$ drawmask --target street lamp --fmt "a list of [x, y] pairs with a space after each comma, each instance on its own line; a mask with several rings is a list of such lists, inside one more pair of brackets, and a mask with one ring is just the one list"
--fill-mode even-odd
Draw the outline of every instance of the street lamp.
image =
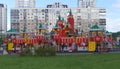
[[38, 21], [37, 10], [36, 11], [36, 17], [35, 15], [36, 24], [35, 28], [36, 32], [35, 34], [39, 33], [38, 32], [38, 24], [39, 26]]
[[91, 26], [90, 22], [91, 24], [91, 9], [88, 5], [87, 13], [88, 11], [88, 29], [90, 29], [90, 24]]
[[90, 25], [91, 21], [91, 9], [88, 5], [87, 9], [88, 15], [88, 36], [90, 42], [91, 40], [91, 36], [92, 38], [90, 31], [91, 23]]
[[26, 10], [25, 8], [23, 13], [24, 19], [24, 23], [23, 34], [23, 39], [26, 35]]

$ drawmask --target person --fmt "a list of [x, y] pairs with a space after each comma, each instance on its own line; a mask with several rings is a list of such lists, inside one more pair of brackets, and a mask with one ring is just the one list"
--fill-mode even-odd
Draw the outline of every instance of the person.
[[82, 44], [83, 49], [85, 49], [86, 45], [85, 41], [84, 43], [83, 41]]
[[73, 42], [72, 45], [72, 51], [76, 50], [75, 49], [75, 42]]
[[3, 46], [3, 53], [1, 54], [6, 55], [8, 54], [7, 48], [6, 50], [6, 46]]
[[112, 43], [109, 42], [108, 45], [108, 53], [112, 48]]
[[119, 40], [119, 47], [120, 45], [120, 38]]
[[52, 43], [53, 47], [56, 47], [57, 46], [56, 41], [53, 41]]
[[57, 45], [56, 41], [52, 41], [51, 45], [55, 50], [56, 52], [57, 50]]
[[68, 44], [66, 42], [65, 47], [67, 51]]
[[96, 48], [95, 52], [101, 53], [102, 49], [101, 51], [101, 44], [99, 43], [96, 44]]
[[63, 42], [61, 48], [62, 46], [62, 52], [64, 52], [64, 50], [65, 44]]

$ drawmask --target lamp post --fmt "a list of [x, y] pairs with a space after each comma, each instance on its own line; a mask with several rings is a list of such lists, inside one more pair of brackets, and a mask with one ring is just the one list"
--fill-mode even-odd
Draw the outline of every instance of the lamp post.
[[91, 21], [91, 14], [90, 16], [91, 12], [91, 9], [88, 5], [87, 13], [88, 11], [88, 37], [90, 42], [91, 40], [92, 35], [90, 35], [90, 31], [91, 23], [90, 25]]
[[24, 19], [24, 25], [23, 34], [23, 38], [25, 38], [26, 34], [25, 36], [26, 32], [26, 10], [25, 8], [23, 13]]
[[38, 13], [37, 15], [38, 12], [36, 8], [36, 14], [34, 19], [36, 20], [35, 31], [36, 29], [35, 35], [39, 33], [38, 30], [38, 24], [39, 26], [38, 21]]

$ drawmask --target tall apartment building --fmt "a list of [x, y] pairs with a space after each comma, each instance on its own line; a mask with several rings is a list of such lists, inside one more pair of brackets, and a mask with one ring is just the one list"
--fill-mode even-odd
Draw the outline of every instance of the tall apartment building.
[[[93, 4], [89, 4], [88, 8], [86, 5], [82, 7], [72, 8], [68, 8], [68, 6], [60, 3], [56, 3], [49, 5], [47, 5], [47, 8], [12, 8], [11, 11], [11, 28], [15, 29], [19, 32], [23, 32], [22, 31], [24, 28], [25, 25], [26, 27], [27, 32], [34, 32], [35, 29], [38, 28], [38, 24], [42, 23], [48, 32], [50, 32], [55, 25], [58, 19], [59, 14], [63, 20], [64, 18], [64, 21], [67, 21], [67, 17], [69, 14], [70, 9], [71, 9], [74, 19], [75, 24], [74, 28], [78, 30], [78, 33], [81, 33], [82, 29], [84, 32], [88, 32], [90, 28], [91, 27], [95, 24], [97, 24], [101, 27], [100, 28], [105, 30], [106, 28], [106, 9], [102, 8], [100, 8], [96, 7], [96, 0], [78, 0], [79, 1], [91, 2], [92, 1]], [[78, 3], [81, 4], [81, 3], [82, 2]]]
[[95, 24], [98, 24], [102, 30], [105, 30], [106, 28], [106, 9], [104, 8], [98, 8], [96, 5], [96, 0], [78, 0], [78, 8], [82, 8], [81, 13], [84, 17], [79, 16], [79, 15], [77, 16], [81, 17], [81, 22], [79, 19], [77, 23], [78, 23], [82, 24], [78, 26], [79, 31], [80, 30], [84, 30], [85, 32], [89, 30], [89, 28]]
[[96, 24], [99, 25], [99, 26], [101, 30], [105, 30], [106, 28], [106, 18], [105, 20], [106, 16], [106, 9], [102, 8], [92, 8], [88, 7], [90, 8], [78, 8], [77, 16], [78, 20], [77, 18], [77, 24], [79, 25], [76, 26], [78, 30], [78, 31], [80, 34], [83, 29], [84, 32], [88, 32], [91, 27]]
[[67, 19], [67, 15], [70, 9], [69, 7], [68, 9], [68, 5], [59, 3], [60, 2], [56, 2], [56, 3], [48, 5], [47, 6], [46, 10], [47, 9], [48, 10], [46, 14], [46, 20], [48, 24], [47, 25], [48, 32], [50, 32], [55, 25], [58, 19], [59, 14], [62, 18], [63, 19], [67, 20], [65, 19]]
[[94, 7], [96, 7], [96, 0], [78, 0], [78, 7], [81, 8]]
[[[94, 25], [94, 24], [98, 24], [101, 28], [101, 29], [105, 29], [106, 27], [106, 20], [105, 18], [106, 10], [101, 8], [87, 8], [89, 9], [84, 8], [38, 8], [40, 9], [35, 8], [31, 9], [30, 8], [28, 9], [24, 9], [15, 8], [11, 9], [11, 28], [13, 28], [19, 31], [20, 32], [24, 27], [24, 23], [26, 23], [26, 28], [28, 32], [32, 31], [37, 27], [38, 29], [38, 25], [39, 23], [43, 23], [43, 25], [47, 27], [44, 27], [50, 32], [55, 25], [58, 19], [59, 14], [63, 20], [63, 17], [65, 21], [67, 21], [67, 17], [69, 13], [70, 9], [72, 10], [72, 13], [74, 17], [75, 26], [76, 30], [77, 28], [80, 33], [81, 30], [85, 30], [83, 31], [88, 32], [89, 28], [87, 27], [90, 27]], [[89, 10], [89, 14], [88, 12]]]
[[22, 32], [22, 31], [24, 28], [25, 26], [26, 32], [30, 33], [28, 32], [34, 32], [36, 28], [37, 30], [39, 23], [45, 23], [45, 10], [43, 9], [29, 8], [14, 8], [12, 9], [11, 10], [11, 27], [12, 29], [16, 29], [18, 32]]
[[[15, 8], [17, 8], [17, 9], [11, 9], [10, 13], [11, 13], [11, 29], [15, 29], [17, 32], [20, 32], [21, 31], [21, 29], [18, 28], [21, 27], [21, 23], [24, 26], [24, 29], [26, 29], [26, 30], [29, 29], [27, 28], [27, 24], [29, 24], [27, 23], [28, 21], [27, 20], [29, 19], [27, 18], [27, 14], [29, 14], [29, 12], [31, 12], [31, 11], [27, 10], [27, 8], [30, 8], [31, 9], [31, 8], [35, 8], [35, 0], [15, 0], [15, 4], [16, 4]], [[32, 15], [28, 15], [32, 17]], [[21, 9], [23, 9], [22, 11]], [[23, 29], [22, 30], [23, 30]]]
[[47, 8], [68, 8], [68, 5], [62, 4], [58, 2], [56, 2], [56, 3], [48, 5], [47, 4]]
[[7, 6], [3, 4], [0, 4], [0, 33], [5, 33], [7, 30]]
[[15, 0], [16, 8], [35, 8], [35, 0]]
[[[26, 27], [26, 31], [29, 32], [34, 32], [37, 27], [38, 29], [38, 24], [42, 23], [47, 30], [47, 32], [50, 32], [54, 26], [57, 20], [55, 19], [57, 19], [59, 14], [62, 13], [67, 13], [68, 11], [63, 8], [67, 8], [69, 6], [62, 4], [58, 3], [54, 3], [54, 5], [50, 6], [52, 5], [47, 5], [47, 8], [38, 8], [40, 9], [36, 8], [15, 8], [11, 9], [11, 28], [14, 29], [15, 29], [19, 32], [23, 32], [21, 31], [25, 28], [23, 27]], [[65, 16], [63, 17], [67, 17], [67, 15], [61, 14]], [[61, 10], [62, 8], [62, 12]]]

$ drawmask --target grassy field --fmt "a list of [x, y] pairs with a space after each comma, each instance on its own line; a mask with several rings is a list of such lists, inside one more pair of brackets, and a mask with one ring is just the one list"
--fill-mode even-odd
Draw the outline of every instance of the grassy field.
[[112, 54], [88, 54], [72, 55], [65, 55], [50, 57], [28, 57], [12, 56], [0, 56], [0, 69], [120, 69], [120, 54], [118, 53], [114, 54], [116, 53]]

